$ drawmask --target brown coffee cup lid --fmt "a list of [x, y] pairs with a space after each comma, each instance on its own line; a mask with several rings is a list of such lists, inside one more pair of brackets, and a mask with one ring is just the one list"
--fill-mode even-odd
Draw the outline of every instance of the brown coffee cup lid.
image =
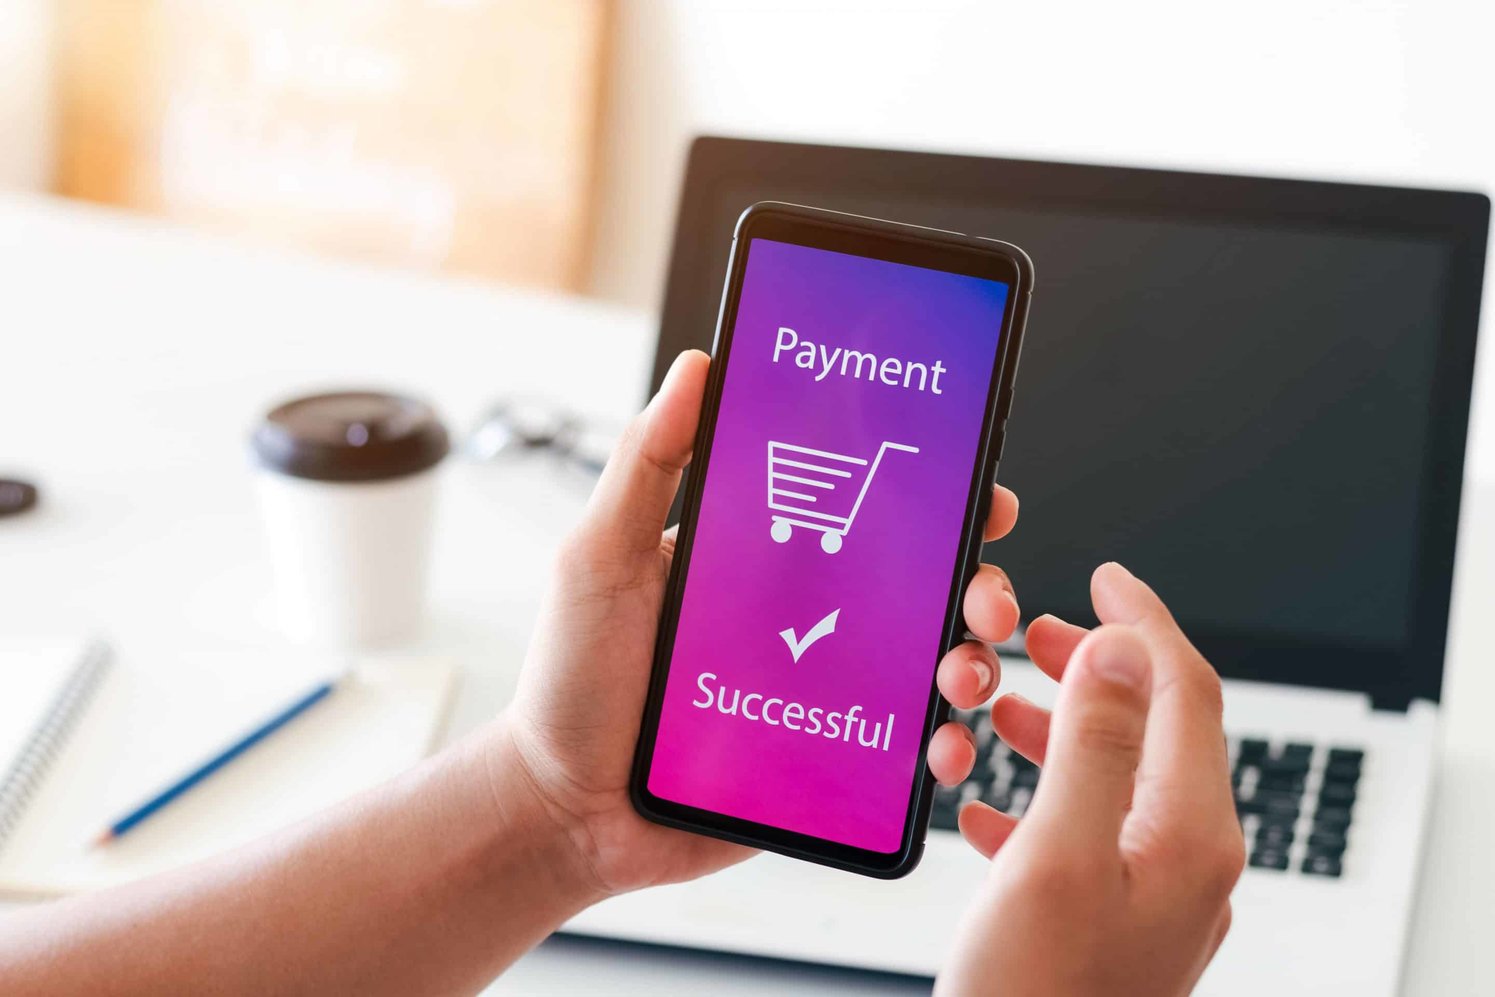
[[291, 400], [272, 409], [253, 433], [252, 448], [260, 466], [293, 477], [325, 481], [350, 482], [383, 480], [416, 474], [437, 465], [449, 452], [449, 436], [433, 409], [422, 401], [378, 391], [349, 391], [314, 395]]

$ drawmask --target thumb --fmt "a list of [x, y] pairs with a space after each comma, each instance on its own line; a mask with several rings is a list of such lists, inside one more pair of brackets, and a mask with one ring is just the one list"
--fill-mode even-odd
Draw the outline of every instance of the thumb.
[[1042, 826], [1044, 840], [1057, 840], [1078, 850], [1117, 849], [1120, 828], [1130, 806], [1136, 770], [1141, 755], [1150, 695], [1152, 669], [1147, 645], [1131, 626], [1103, 625], [1083, 638], [1067, 665], [1052, 720], [1042, 779], [1025, 822]]
[[588, 505], [585, 530], [588, 542], [606, 545], [608, 549], [628, 554], [658, 549], [662, 531], [683, 470], [690, 460], [704, 395], [710, 358], [698, 350], [683, 352], [672, 365], [657, 394], [628, 427], [611, 456]]

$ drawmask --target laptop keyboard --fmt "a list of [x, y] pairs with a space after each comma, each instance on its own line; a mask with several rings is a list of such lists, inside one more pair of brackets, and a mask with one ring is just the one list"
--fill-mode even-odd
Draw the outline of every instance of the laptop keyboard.
[[1231, 739], [1232, 776], [1237, 812], [1250, 847], [1249, 866], [1276, 871], [1294, 868], [1305, 874], [1337, 878], [1341, 873], [1364, 756], [1363, 749], [1339, 746], [1325, 748], [1304, 742], [1273, 743], [1259, 738]]
[[[1230, 736], [1229, 747], [1236, 807], [1248, 845], [1248, 864], [1254, 868], [1332, 878], [1340, 878], [1364, 756], [1362, 748], [1338, 746], [1326, 747], [1304, 742], [1282, 742]], [[968, 801], [981, 800], [1013, 816], [1021, 817], [1030, 803], [1039, 778], [1039, 768], [997, 738], [983, 712], [955, 711], [954, 718], [968, 725], [975, 734], [978, 755], [971, 777], [956, 787], [937, 787], [933, 802], [931, 828], [956, 831], [958, 810]]]

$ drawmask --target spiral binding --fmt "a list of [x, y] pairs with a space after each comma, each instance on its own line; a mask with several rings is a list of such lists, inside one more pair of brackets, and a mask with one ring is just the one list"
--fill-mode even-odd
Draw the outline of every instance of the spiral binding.
[[15, 829], [46, 773], [63, 747], [107, 668], [111, 657], [109, 648], [101, 642], [93, 642], [86, 648], [83, 658], [59, 692], [41, 721], [26, 741], [9, 769], [0, 780], [0, 848]]

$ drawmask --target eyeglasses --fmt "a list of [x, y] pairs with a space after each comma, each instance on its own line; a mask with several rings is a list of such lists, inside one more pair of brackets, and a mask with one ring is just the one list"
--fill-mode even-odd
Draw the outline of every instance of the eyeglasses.
[[489, 409], [463, 442], [461, 450], [468, 459], [480, 463], [503, 463], [542, 453], [594, 476], [600, 474], [606, 462], [607, 447], [605, 434], [590, 425], [581, 417], [545, 401], [523, 398], [503, 399]]

